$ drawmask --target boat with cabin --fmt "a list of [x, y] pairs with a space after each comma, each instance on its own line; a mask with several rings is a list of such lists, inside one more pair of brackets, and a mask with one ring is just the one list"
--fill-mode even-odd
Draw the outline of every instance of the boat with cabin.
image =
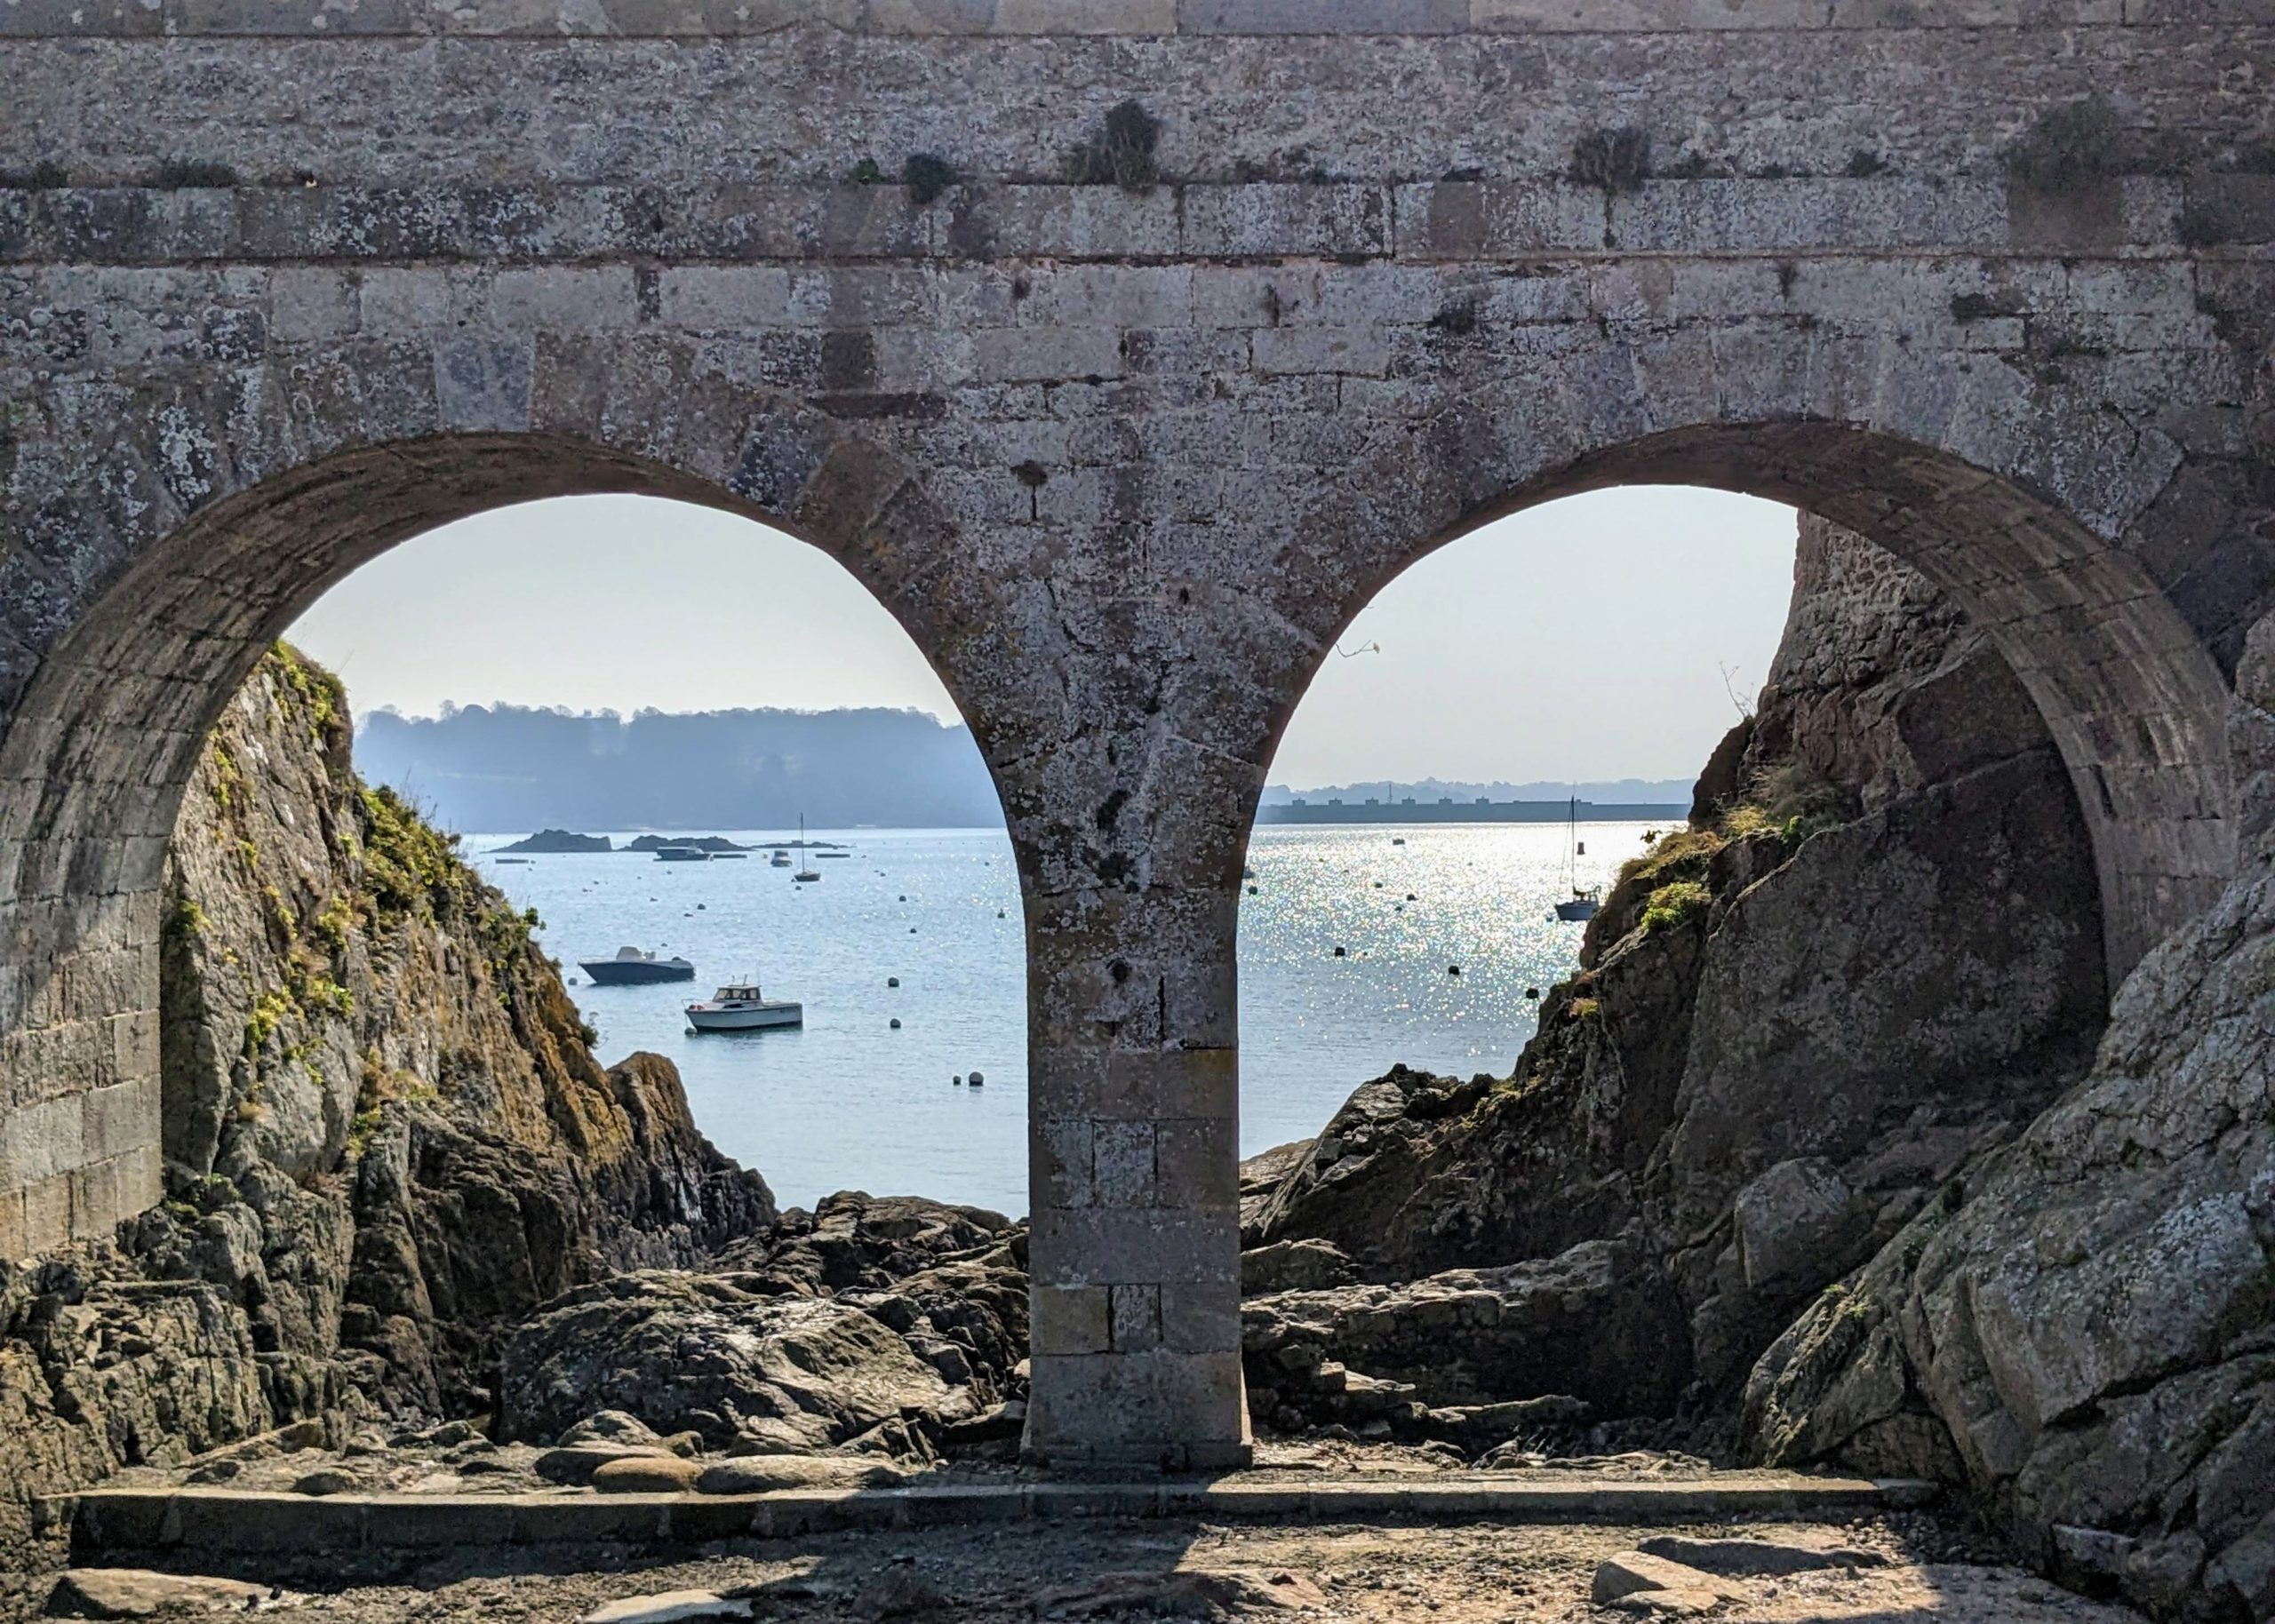
[[643, 984], [694, 979], [695, 968], [691, 962], [677, 957], [659, 959], [655, 953], [629, 945], [619, 948], [613, 958], [579, 962], [579, 966], [595, 985], [619, 985]]
[[703, 862], [711, 860], [713, 853], [706, 848], [694, 846], [673, 845], [656, 848], [656, 860], [665, 862]]
[[798, 1001], [767, 999], [755, 980], [720, 986], [711, 999], [691, 1002], [684, 1007], [690, 1027], [696, 1031], [745, 1031], [802, 1025], [802, 1006]]

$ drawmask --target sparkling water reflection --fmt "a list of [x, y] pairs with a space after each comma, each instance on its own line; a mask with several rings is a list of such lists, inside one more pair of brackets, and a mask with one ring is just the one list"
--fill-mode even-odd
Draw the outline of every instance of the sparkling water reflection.
[[[763, 1172], [784, 1203], [806, 1205], [838, 1188], [920, 1193], [1019, 1213], [1026, 1211], [1026, 1031], [1023, 923], [1009, 841], [1002, 831], [812, 831], [851, 848], [851, 857], [815, 861], [821, 883], [798, 886], [760, 851], [740, 861], [669, 864], [635, 855], [558, 855], [501, 863], [493, 849], [514, 836], [468, 836], [473, 860], [520, 905], [539, 909], [545, 950], [560, 959], [606, 1058], [650, 1048], [678, 1063], [698, 1123], [725, 1152]], [[1379, 826], [1354, 829], [1271, 827], [1256, 832], [1240, 927], [1243, 1154], [1314, 1133], [1353, 1087], [1398, 1062], [1457, 1074], [1507, 1071], [1534, 1024], [1527, 987], [1545, 988], [1570, 967], [1580, 930], [1548, 917], [1561, 884], [1566, 831], [1546, 825]], [[720, 983], [751, 976], [806, 1007], [802, 1029], [746, 1034], [690, 1034], [681, 1007]], [[692, 959], [696, 983], [592, 987], [575, 966], [627, 943]], [[1640, 847], [1642, 824], [1583, 824], [1582, 882], [1598, 883]], [[738, 840], [778, 839], [779, 832], [739, 832]], [[951, 1083], [978, 1071], [984, 1087]]]

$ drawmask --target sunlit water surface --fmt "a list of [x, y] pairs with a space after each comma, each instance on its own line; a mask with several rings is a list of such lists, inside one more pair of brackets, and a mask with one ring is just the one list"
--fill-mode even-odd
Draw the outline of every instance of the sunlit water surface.
[[[923, 1194], [1022, 1214], [1026, 1209], [1025, 985], [1021, 911], [1008, 838], [999, 831], [812, 831], [851, 848], [850, 858], [816, 861], [821, 882], [799, 886], [764, 858], [671, 864], [641, 855], [542, 856], [501, 864], [493, 849], [516, 836], [470, 835], [466, 849], [516, 904], [539, 911], [545, 950], [561, 960], [606, 1059], [648, 1048], [677, 1063], [698, 1123], [723, 1151], [763, 1173], [784, 1204], [807, 1205], [839, 1188]], [[1240, 925], [1242, 1154], [1314, 1134], [1353, 1087], [1399, 1062], [1449, 1074], [1506, 1073], [1535, 1024], [1528, 988], [1545, 988], [1572, 967], [1581, 929], [1549, 917], [1564, 880], [1562, 825], [1274, 827], [1256, 831]], [[722, 982], [750, 977], [805, 1007], [803, 1028], [736, 1035], [689, 1032], [682, 1007]], [[622, 943], [686, 957], [697, 966], [697, 983], [595, 988], [577, 969], [577, 960], [610, 956]], [[1645, 824], [1582, 824], [1581, 882], [1599, 884], [1640, 847]], [[754, 843], [780, 832], [723, 832]], [[985, 1085], [957, 1087], [950, 1079], [977, 1071]]]

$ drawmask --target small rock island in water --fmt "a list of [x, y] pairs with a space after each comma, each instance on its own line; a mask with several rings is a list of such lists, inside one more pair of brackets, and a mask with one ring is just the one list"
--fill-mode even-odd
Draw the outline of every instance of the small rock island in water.
[[497, 848], [499, 853], [516, 854], [605, 853], [614, 849], [611, 839], [603, 835], [587, 835], [558, 829], [547, 829], [534, 833], [520, 840]]

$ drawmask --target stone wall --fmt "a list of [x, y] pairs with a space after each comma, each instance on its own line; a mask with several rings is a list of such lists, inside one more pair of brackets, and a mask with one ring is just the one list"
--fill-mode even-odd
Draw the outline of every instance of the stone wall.
[[[2240, 637], [2269, 600], [2270, 118], [2256, 72], [2275, 42], [2264, 4], [1652, 4], [1582, 13], [1525, 0], [1145, 0], [1126, 8], [1004, 0], [324, 6], [33, 2], [0, 8], [11, 107], [0, 160], [0, 1065], [10, 1111], [50, 1110], [0, 1183], [26, 1236], [96, 1232], [151, 1193], [83, 1153], [89, 1121], [149, 1098], [162, 852], [206, 728], [277, 630], [340, 573], [410, 534], [491, 504], [572, 491], [645, 490], [772, 519], [840, 557], [908, 628], [964, 709], [1004, 796], [1028, 903], [1039, 1447], [1071, 1454], [1237, 1453], [1233, 936], [1241, 849], [1273, 743], [1337, 632], [1387, 578], [1451, 535], [1508, 508], [1605, 482], [1689, 480], [1789, 500], [1874, 538], [1949, 594], [1994, 641], [2044, 715], [2087, 820], [2117, 971], [2213, 895], [2234, 850], [2220, 716]], [[138, 1155], [157, 1134], [145, 1116], [101, 1145]]]

